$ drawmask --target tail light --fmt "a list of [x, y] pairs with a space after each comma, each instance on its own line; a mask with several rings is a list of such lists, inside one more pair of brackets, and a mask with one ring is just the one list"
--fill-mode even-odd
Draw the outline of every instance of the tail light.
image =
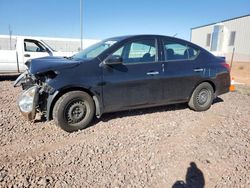
[[222, 62], [221, 65], [227, 69], [229, 72], [230, 70], [230, 65], [225, 62]]

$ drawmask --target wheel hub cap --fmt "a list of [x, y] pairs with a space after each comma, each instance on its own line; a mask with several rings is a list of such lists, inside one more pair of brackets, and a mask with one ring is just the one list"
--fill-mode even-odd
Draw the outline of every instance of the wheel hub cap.
[[209, 94], [208, 90], [202, 90], [199, 94], [197, 98], [199, 104], [203, 105], [204, 104], [208, 101]]
[[70, 104], [69, 105], [66, 111], [67, 115], [67, 121], [72, 124], [77, 123], [84, 119], [84, 118], [86, 114], [86, 107], [83, 101], [76, 101], [78, 102], [74, 102]]

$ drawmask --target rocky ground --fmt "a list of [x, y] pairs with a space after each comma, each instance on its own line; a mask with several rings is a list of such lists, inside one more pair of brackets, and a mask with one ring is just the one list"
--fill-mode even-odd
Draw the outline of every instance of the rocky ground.
[[43, 122], [38, 120], [34, 123], [27, 122], [19, 112], [16, 105], [16, 100], [22, 88], [12, 88], [12, 81], [14, 77], [1, 77], [0, 87], [0, 187], [128, 187], [204, 187], [250, 187], [250, 87], [241, 86], [239, 91], [226, 94], [217, 99], [209, 111], [203, 112], [195, 112], [191, 110], [184, 104], [108, 114], [104, 115], [100, 120], [96, 120], [93, 126], [81, 131], [69, 134], [56, 127], [53, 122]]

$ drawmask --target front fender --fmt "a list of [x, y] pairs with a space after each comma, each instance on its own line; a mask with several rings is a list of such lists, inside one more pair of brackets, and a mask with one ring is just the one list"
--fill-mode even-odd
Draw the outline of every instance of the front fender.
[[52, 105], [54, 101], [55, 104], [55, 101], [56, 97], [59, 93], [59, 91], [55, 91], [53, 94], [48, 96], [47, 101], [47, 106], [46, 117], [47, 121], [52, 120], [53, 116], [52, 118], [52, 114], [53, 106], [55, 105]]

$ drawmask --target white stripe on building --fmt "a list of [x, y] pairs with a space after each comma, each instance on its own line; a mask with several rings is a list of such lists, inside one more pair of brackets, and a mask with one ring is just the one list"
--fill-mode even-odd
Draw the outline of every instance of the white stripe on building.
[[[0, 35], [0, 50], [11, 50], [15, 49], [16, 39], [18, 37], [27, 38], [31, 39], [42, 40], [47, 44], [53, 49], [57, 51], [68, 52], [76, 52], [80, 50], [80, 44], [81, 46], [80, 39], [72, 38], [60, 38], [44, 37], [24, 36], [11, 36], [11, 39], [9, 35]], [[89, 39], [83, 39], [83, 49], [91, 45], [100, 41], [101, 40]]]

